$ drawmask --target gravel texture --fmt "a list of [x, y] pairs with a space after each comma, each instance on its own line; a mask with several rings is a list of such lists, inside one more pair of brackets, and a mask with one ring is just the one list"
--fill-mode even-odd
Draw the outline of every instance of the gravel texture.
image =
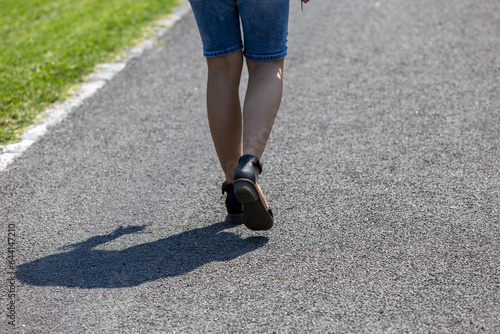
[[[220, 189], [223, 179], [210, 138], [205, 111], [206, 66], [193, 16], [189, 13], [152, 48], [128, 63], [125, 69], [0, 173], [1, 254], [6, 259], [8, 224], [14, 224], [17, 271], [15, 328], [7, 324], [8, 291], [2, 291], [0, 325], [9, 333], [457, 333], [500, 333], [500, 3], [496, 1], [409, 1], [313, 0], [301, 10], [297, 0], [292, 5], [283, 103], [265, 153], [261, 185], [278, 219], [273, 230], [259, 233], [225, 223], [225, 210]], [[0, 275], [6, 283], [10, 276], [7, 266]]]

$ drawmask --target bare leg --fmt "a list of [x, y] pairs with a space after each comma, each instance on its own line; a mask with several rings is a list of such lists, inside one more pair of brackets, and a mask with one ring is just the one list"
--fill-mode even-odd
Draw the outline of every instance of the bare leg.
[[282, 78], [283, 74], [284, 59], [268, 62], [258, 62], [247, 60], [247, 65], [249, 73], [249, 80], [243, 108], [243, 153], [257, 156], [260, 159], [264, 151], [280, 105], [282, 96], [283, 84]]
[[207, 58], [208, 72], [207, 95], [207, 110], [210, 129], [212, 137], [220, 163], [225, 175], [227, 182], [232, 183], [235, 170], [237, 166], [239, 157], [242, 155], [242, 123], [241, 108], [239, 96], [239, 88], [243, 63], [243, 56], [241, 52], [236, 52], [223, 57], [211, 58]]

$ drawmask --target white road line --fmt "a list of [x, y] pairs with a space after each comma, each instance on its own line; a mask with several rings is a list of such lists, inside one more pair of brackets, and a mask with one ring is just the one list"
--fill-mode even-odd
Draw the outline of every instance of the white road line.
[[41, 113], [38, 117], [38, 121], [27, 128], [20, 137], [22, 141], [0, 147], [0, 172], [6, 170], [8, 166], [34, 143], [43, 137], [50, 129], [58, 124], [70, 114], [74, 110], [82, 104], [84, 100], [90, 97], [100, 89], [118, 73], [125, 68], [126, 64], [132, 59], [138, 57], [147, 49], [151, 48], [158, 39], [162, 36], [188, 13], [192, 10], [188, 2], [185, 0], [166, 18], [155, 22], [156, 27], [154, 36], [142, 41], [137, 45], [124, 51], [126, 58], [113, 63], [103, 64], [96, 66], [95, 72], [89, 75], [81, 85], [77, 87], [72, 95], [65, 101], [58, 103]]

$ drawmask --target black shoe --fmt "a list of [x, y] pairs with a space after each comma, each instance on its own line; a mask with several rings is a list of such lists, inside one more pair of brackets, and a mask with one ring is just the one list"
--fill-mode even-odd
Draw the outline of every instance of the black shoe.
[[232, 183], [228, 183], [225, 181], [222, 186], [222, 194], [227, 193], [227, 196], [225, 202], [228, 214], [227, 218], [230, 223], [235, 224], [241, 224], [243, 216], [243, 207], [241, 203], [237, 200], [234, 194], [234, 188]]
[[271, 229], [274, 223], [273, 214], [267, 203], [260, 187], [256, 182], [256, 178], [254, 166], [257, 166], [259, 170], [259, 175], [262, 171], [262, 165], [257, 157], [252, 155], [245, 155], [240, 158], [239, 163], [234, 176], [234, 193], [238, 201], [243, 204], [243, 222], [249, 229], [256, 230], [266, 230]]

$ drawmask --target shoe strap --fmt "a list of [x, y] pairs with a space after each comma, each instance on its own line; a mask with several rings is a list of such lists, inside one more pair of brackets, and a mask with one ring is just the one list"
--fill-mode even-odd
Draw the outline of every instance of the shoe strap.
[[224, 193], [233, 191], [233, 184], [231, 183], [226, 182], [228, 181], [224, 181], [224, 183], [222, 185], [222, 194], [224, 194]]
[[242, 178], [252, 180], [250, 181], [256, 182], [256, 174], [254, 166], [257, 166], [259, 170], [259, 175], [262, 171], [262, 165], [257, 157], [252, 155], [244, 155], [239, 159], [239, 163], [234, 175], [234, 181], [238, 180]]
[[240, 157], [239, 162], [243, 161], [241, 160], [246, 160], [251, 162], [251, 163], [259, 168], [259, 176], [262, 172], [263, 168], [263, 164], [259, 161], [258, 157], [253, 155], [248, 154], [246, 155], [242, 155], [244, 156]]

